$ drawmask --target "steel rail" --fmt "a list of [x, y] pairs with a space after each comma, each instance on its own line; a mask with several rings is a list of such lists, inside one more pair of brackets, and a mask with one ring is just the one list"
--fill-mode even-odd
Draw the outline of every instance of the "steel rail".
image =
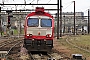
[[6, 43], [0, 44], [1, 45], [0, 48], [1, 48], [7, 45], [8, 44], [15, 42], [17, 42], [17, 40], [12, 41], [14, 40], [10, 40], [8, 41], [4, 42]]
[[69, 42], [68, 39], [67, 37], [66, 42], [72, 46], [73, 46], [79, 49], [87, 52], [90, 53], [90, 51], [82, 48]]
[[55, 60], [55, 58], [53, 58], [51, 54], [47, 53], [48, 58], [49, 56], [48, 60]]
[[31, 60], [36, 60], [31, 53], [30, 54]]
[[19, 42], [15, 44], [9, 49], [7, 54], [4, 56], [7, 56], [14, 47], [22, 42], [21, 40], [20, 42]]

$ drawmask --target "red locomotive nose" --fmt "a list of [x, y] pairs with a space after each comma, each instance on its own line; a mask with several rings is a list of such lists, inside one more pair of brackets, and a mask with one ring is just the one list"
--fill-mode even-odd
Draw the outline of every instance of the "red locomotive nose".
[[37, 51], [41, 52], [39, 51], [44, 52], [50, 52], [51, 51], [53, 47], [53, 43], [54, 35], [53, 36], [54, 32], [54, 19], [50, 13], [49, 15], [49, 13], [44, 11], [44, 7], [36, 7], [35, 12], [31, 12], [28, 14], [27, 15], [25, 20], [24, 33], [25, 33], [24, 38], [24, 47], [29, 51], [27, 52]]

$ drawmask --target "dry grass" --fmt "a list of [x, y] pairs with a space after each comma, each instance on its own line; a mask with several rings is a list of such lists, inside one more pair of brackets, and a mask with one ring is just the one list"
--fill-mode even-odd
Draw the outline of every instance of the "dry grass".
[[[90, 52], [90, 35], [80, 35], [76, 36], [70, 36], [68, 37], [70, 42], [73, 43], [73, 44], [85, 49], [89, 50]], [[70, 50], [71, 50], [72, 55], [73, 54], [77, 54], [75, 53], [81, 54], [85, 57], [90, 57], [90, 53], [86, 52], [74, 47], [74, 46], [69, 45], [66, 41], [65, 41], [67, 37], [63, 38], [60, 38], [59, 42], [60, 40], [60, 45], [62, 45], [66, 47]]]

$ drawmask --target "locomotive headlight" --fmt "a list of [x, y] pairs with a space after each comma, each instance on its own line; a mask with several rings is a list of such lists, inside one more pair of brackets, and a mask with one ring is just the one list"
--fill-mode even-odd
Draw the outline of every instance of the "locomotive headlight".
[[32, 34], [27, 34], [27, 36], [32, 36]]
[[51, 34], [47, 34], [46, 37], [52, 37], [52, 35]]
[[52, 37], [52, 29], [50, 28], [51, 29], [47, 29], [46, 34], [48, 37]]
[[49, 38], [50, 37], [53, 35], [49, 34]]
[[29, 34], [26, 35], [29, 36]]

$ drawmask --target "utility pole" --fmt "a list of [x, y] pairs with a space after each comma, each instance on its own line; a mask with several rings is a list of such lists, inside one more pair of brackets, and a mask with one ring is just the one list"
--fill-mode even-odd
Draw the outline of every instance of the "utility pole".
[[22, 17], [20, 13], [20, 18], [19, 22], [20, 26], [19, 24], [20, 29], [20, 33], [19, 36], [21, 33], [21, 19]]
[[75, 1], [73, 1], [74, 3], [74, 36], [75, 34], [76, 29], [75, 24]]
[[57, 0], [57, 5], [58, 3], [57, 8], [57, 39], [59, 39], [59, 0]]
[[89, 16], [90, 13], [88, 8], [88, 35], [90, 32], [90, 23], [89, 18], [90, 14]]
[[64, 18], [64, 28], [63, 33], [65, 33], [65, 15], [63, 16]]
[[60, 0], [60, 37], [62, 37], [62, 0]]
[[[2, 27], [1, 24], [2, 26], [1, 21], [1, 14], [0, 17], [0, 27], [1, 37], [2, 35]], [[1, 6], [0, 8], [0, 14], [1, 12]]]

